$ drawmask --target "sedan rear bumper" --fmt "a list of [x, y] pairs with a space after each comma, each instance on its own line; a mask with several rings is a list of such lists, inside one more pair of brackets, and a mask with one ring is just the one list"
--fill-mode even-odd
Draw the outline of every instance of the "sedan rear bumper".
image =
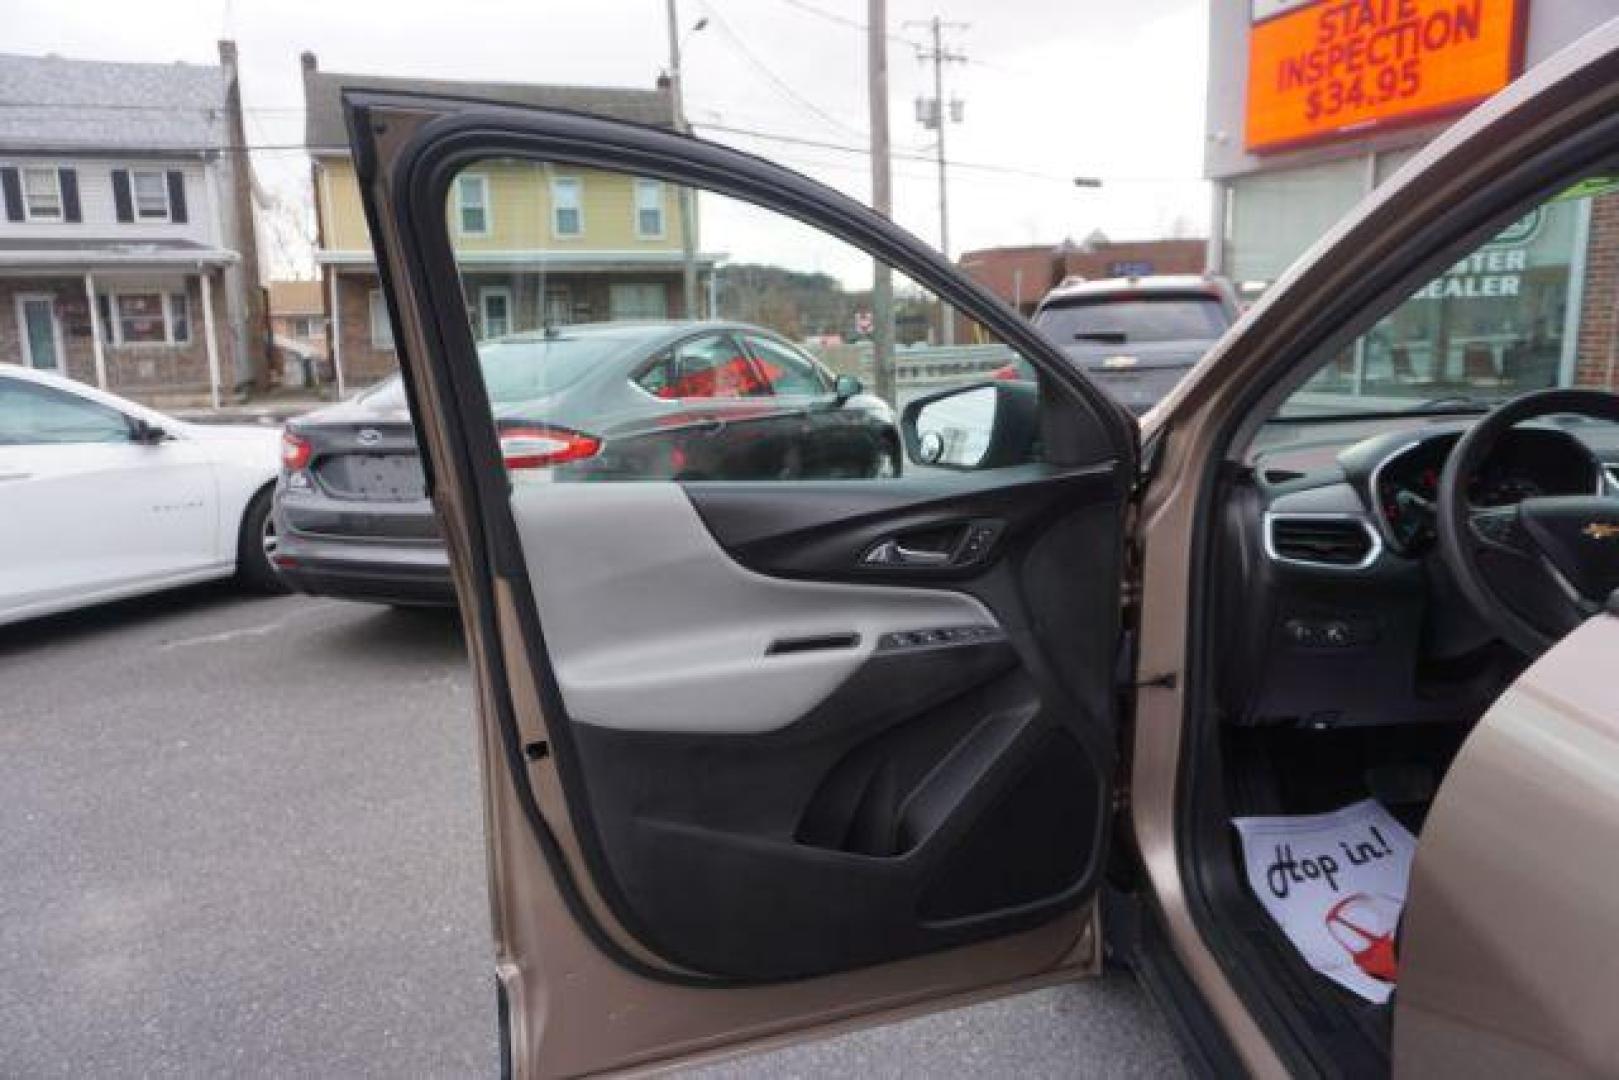
[[376, 603], [431, 606], [452, 606], [457, 602], [445, 550], [439, 545], [360, 542], [310, 538], [294, 532], [281, 535], [274, 560], [278, 572], [293, 589], [309, 594]]

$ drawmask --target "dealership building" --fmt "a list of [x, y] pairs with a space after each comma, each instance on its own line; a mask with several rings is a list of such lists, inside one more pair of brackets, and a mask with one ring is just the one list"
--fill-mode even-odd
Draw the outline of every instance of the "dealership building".
[[[1205, 167], [1214, 192], [1208, 264], [1251, 296], [1261, 292], [1347, 212], [1474, 105], [1615, 15], [1614, 0], [1216, 0], [1212, 6]], [[1431, 397], [1483, 386], [1525, 389], [1556, 384], [1619, 387], [1615, 312], [1619, 305], [1619, 181], [1599, 178], [1568, 197], [1547, 201], [1413, 296], [1322, 375], [1349, 391], [1375, 397]]]

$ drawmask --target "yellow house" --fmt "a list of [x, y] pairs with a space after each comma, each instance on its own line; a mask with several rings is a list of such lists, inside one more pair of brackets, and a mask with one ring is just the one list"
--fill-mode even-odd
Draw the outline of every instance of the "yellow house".
[[[698, 253], [697, 236], [684, 238], [679, 193], [670, 184], [621, 174], [528, 161], [500, 160], [475, 165], [456, 178], [447, 212], [474, 331], [480, 338], [569, 323], [634, 318], [698, 317], [716, 257]], [[394, 371], [397, 362], [341, 111], [340, 94], [343, 88], [411, 91], [471, 97], [492, 97], [669, 127], [673, 107], [666, 87], [649, 90], [433, 81], [320, 72], [313, 53], [303, 54], [307, 146], [312, 157], [318, 233], [316, 258], [321, 268], [336, 377], [340, 384], [363, 385]], [[697, 264], [699, 286], [691, 312], [687, 308], [682, 274], [688, 257]]]

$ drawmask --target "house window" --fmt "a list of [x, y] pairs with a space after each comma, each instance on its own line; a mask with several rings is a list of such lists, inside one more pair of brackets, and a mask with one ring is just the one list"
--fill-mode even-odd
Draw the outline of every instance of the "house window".
[[141, 220], [167, 220], [170, 216], [170, 209], [167, 176], [162, 170], [133, 170], [130, 175], [136, 217]]
[[26, 215], [29, 220], [50, 221], [59, 221], [63, 219], [63, 205], [58, 173], [55, 168], [25, 168], [21, 170]]
[[184, 292], [169, 293], [169, 324], [171, 341], [175, 344], [189, 344], [191, 340], [191, 327], [189, 303], [189, 296]]
[[609, 295], [610, 318], [614, 320], [642, 320], [666, 318], [668, 313], [667, 290], [663, 285], [654, 283], [615, 283], [610, 286]]
[[480, 290], [479, 299], [483, 338], [497, 338], [510, 334], [512, 327], [511, 311], [512, 297], [510, 289], [503, 287], [488, 287]]
[[457, 178], [458, 217], [459, 233], [465, 236], [486, 236], [489, 232], [488, 179], [484, 175], [464, 174]]
[[644, 239], [657, 239], [664, 237], [664, 184], [658, 180], [637, 179], [635, 183], [635, 224], [637, 236]]
[[551, 180], [553, 234], [559, 237], [573, 237], [583, 234], [582, 182], [579, 178], [559, 177]]
[[379, 349], [394, 349], [393, 333], [385, 298], [380, 289], [369, 292], [369, 311], [372, 346]]
[[167, 344], [169, 339], [165, 315], [164, 293], [156, 292], [144, 293], [121, 293], [114, 297], [118, 343], [126, 345]]

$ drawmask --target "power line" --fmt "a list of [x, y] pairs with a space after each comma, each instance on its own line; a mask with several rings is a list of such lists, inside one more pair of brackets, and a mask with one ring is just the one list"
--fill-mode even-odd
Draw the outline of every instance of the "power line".
[[[779, 2], [827, 21], [864, 34], [868, 29], [867, 24], [856, 19], [831, 12], [801, 0], [777, 0]], [[914, 49], [919, 47], [919, 43], [914, 40], [893, 32], [885, 32], [883, 36], [887, 39]]]
[[792, 87], [776, 74], [770, 67], [760, 60], [708, 0], [704, 0], [703, 7], [719, 28], [731, 41], [740, 55], [786, 97], [822, 120], [842, 130], [862, 138], [866, 137], [864, 132], [824, 110]]
[[[865, 156], [871, 153], [868, 147], [839, 143], [763, 130], [694, 120], [693, 126], [724, 133], [751, 137], [791, 145], [797, 145]], [[1047, 173], [988, 163], [953, 160], [949, 163], [955, 168], [1060, 183], [1066, 186], [1073, 186], [1074, 175]], [[1201, 178], [1193, 176], [1169, 176], [1092, 174], [1111, 182], [1150, 182], [1173, 183], [1194, 181]], [[894, 159], [935, 164], [935, 158], [929, 154], [896, 152], [891, 155]]]

